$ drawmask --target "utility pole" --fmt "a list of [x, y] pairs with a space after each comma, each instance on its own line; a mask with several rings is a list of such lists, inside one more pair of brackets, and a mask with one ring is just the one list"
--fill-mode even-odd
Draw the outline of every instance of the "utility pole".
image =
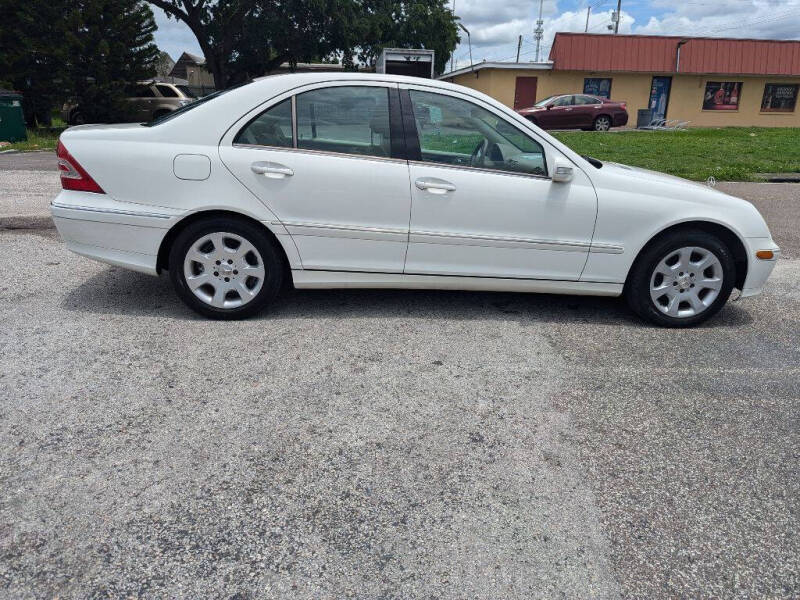
[[587, 13], [585, 29], [585, 33], [588, 32], [588, 28], [590, 15], [591, 9], [591, 5], [587, 6]]
[[[451, 62], [450, 60], [451, 73], [454, 69], [454, 58], [455, 48], [451, 54]], [[455, 0], [452, 0], [451, 10], [451, 14], [454, 18], [455, 16]]]
[[621, 14], [621, 0], [618, 0], [617, 5], [616, 15], [616, 19], [614, 25], [614, 34], [618, 34], [620, 20]]
[[522, 37], [523, 37], [520, 33], [518, 40], [518, 45], [516, 58], [516, 62], [519, 63], [520, 52], [522, 43]]
[[539, 18], [536, 22], [536, 27], [534, 30], [534, 37], [536, 41], [536, 47], [535, 62], [538, 63], [540, 56], [540, 45], [543, 35], [543, 22], [542, 18], [543, 0], [540, 0], [539, 14]]

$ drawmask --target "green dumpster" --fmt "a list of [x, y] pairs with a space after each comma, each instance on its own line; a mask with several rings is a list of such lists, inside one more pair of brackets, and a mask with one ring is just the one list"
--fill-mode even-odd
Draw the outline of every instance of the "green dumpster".
[[22, 106], [22, 95], [12, 91], [0, 90], [0, 141], [14, 142], [27, 140], [26, 130]]

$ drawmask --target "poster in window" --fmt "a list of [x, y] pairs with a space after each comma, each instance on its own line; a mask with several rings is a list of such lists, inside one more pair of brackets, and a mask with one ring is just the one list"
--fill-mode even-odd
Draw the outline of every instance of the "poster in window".
[[742, 82], [714, 82], [708, 81], [706, 85], [702, 108], [705, 110], [738, 110], [739, 106], [739, 100], [742, 86]]
[[794, 112], [799, 86], [796, 84], [768, 84], [765, 85], [761, 108], [761, 112]]
[[610, 99], [610, 94], [612, 79], [610, 78], [585, 78], [583, 93], [594, 96]]

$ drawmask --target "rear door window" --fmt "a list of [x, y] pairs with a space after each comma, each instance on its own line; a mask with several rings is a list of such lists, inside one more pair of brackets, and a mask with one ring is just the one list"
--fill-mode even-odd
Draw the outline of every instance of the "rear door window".
[[299, 94], [296, 98], [297, 124], [297, 148], [348, 154], [387, 157], [391, 157], [391, 139], [389, 109], [389, 90], [385, 87], [359, 86], [342, 86], [318, 89]]
[[178, 93], [168, 85], [156, 85], [157, 88], [162, 97], [178, 97]]
[[152, 98], [156, 96], [152, 89], [148, 86], [136, 86], [133, 91], [132, 97], [139, 98]]

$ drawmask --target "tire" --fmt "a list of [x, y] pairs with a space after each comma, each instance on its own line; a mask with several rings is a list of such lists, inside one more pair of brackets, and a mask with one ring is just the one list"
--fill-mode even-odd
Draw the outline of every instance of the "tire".
[[73, 126], [78, 125], [82, 125], [86, 123], [86, 121], [82, 113], [78, 110], [75, 110], [70, 114], [69, 125]]
[[281, 252], [259, 227], [246, 221], [230, 217], [226, 217], [195, 222], [179, 233], [172, 246], [169, 254], [170, 278], [177, 294], [192, 310], [208, 318], [229, 320], [246, 318], [255, 315], [276, 298], [282, 287], [285, 275]]
[[689, 327], [703, 322], [715, 315], [727, 301], [733, 289], [736, 278], [735, 262], [731, 252], [724, 242], [714, 235], [700, 230], [686, 230], [668, 233], [645, 248], [635, 262], [629, 274], [624, 293], [628, 305], [640, 317], [657, 325], [667, 327]]
[[601, 115], [596, 117], [593, 123], [593, 130], [598, 131], [608, 131], [611, 127], [611, 118], [605, 115]]

